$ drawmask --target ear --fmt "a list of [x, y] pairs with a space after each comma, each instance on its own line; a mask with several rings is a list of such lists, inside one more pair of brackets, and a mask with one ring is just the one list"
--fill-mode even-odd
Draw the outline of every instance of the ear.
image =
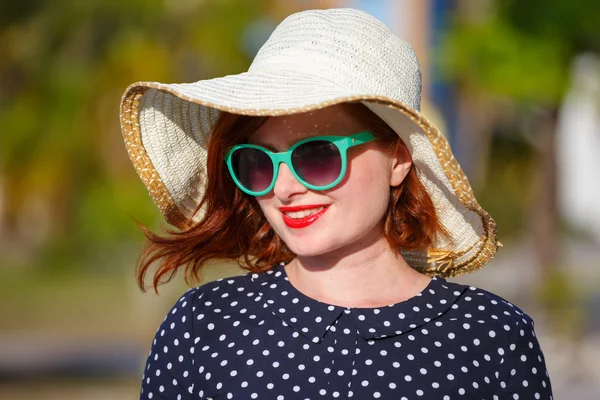
[[396, 187], [400, 185], [404, 180], [409, 171], [412, 164], [412, 158], [407, 148], [401, 140], [398, 140], [395, 145], [391, 160], [391, 167], [390, 186]]

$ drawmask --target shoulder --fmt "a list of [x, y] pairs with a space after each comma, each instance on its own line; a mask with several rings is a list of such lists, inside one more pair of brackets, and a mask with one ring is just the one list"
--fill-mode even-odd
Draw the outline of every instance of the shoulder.
[[[223, 321], [235, 317], [238, 321], [246, 319], [256, 313], [258, 304], [256, 297], [261, 295], [252, 288], [256, 286], [250, 274], [216, 280], [199, 286], [188, 289], [175, 303], [167, 313], [159, 327], [156, 333], [156, 338], [153, 344], [158, 344], [156, 339], [183, 336], [187, 339], [195, 336], [195, 343], [200, 334], [209, 332], [213, 334], [218, 330], [214, 328], [224, 325]], [[177, 341], [181, 344], [181, 338]]]
[[531, 319], [521, 308], [508, 300], [496, 294], [481, 288], [454, 282], [447, 282], [448, 285], [461, 292], [461, 295], [457, 298], [454, 309], [460, 309], [464, 310], [464, 316], [468, 318], [477, 316], [483, 317], [500, 322], [519, 321]]
[[499, 382], [498, 393], [501, 398], [533, 398], [550, 397], [551, 391], [549, 376], [546, 368], [544, 355], [537, 338], [533, 319], [518, 306], [496, 294], [480, 288], [447, 282], [462, 292], [448, 314], [448, 318], [456, 323], [452, 336], [459, 340], [465, 349], [477, 350], [483, 354], [483, 359], [493, 363], [494, 377]]
[[210, 307], [208, 308], [222, 309], [236, 306], [241, 301], [247, 302], [247, 299], [257, 296], [256, 285], [253, 278], [254, 274], [247, 273], [243, 275], [219, 279], [188, 289], [177, 301], [172, 310], [177, 310], [177, 306], [189, 308], [194, 312], [200, 309]]
[[[483, 352], [485, 360], [495, 362], [499, 367], [499, 373], [505, 368], [511, 369], [519, 365], [526, 366], [534, 371], [545, 371], [544, 357], [535, 332], [533, 319], [519, 307], [498, 295], [480, 288], [451, 282], [446, 282], [449, 287], [460, 293], [452, 306], [444, 316], [440, 317], [443, 321], [439, 323], [446, 326], [445, 334], [459, 345], [466, 351], [470, 349]], [[545, 374], [541, 379], [547, 378]]]
[[481, 288], [454, 282], [445, 282], [449, 287], [460, 293], [446, 315], [447, 319], [462, 324], [463, 329], [470, 329], [485, 330], [487, 335], [491, 338], [504, 338], [518, 334], [522, 336], [527, 332], [533, 333], [534, 321], [528, 314], [515, 304], [496, 294]]
[[180, 398], [181, 393], [187, 392], [192, 393], [195, 383], [189, 373], [194, 367], [194, 353], [202, 341], [199, 351], [218, 340], [220, 335], [234, 324], [238, 324], [252, 316], [255, 302], [252, 288], [254, 285], [249, 274], [210, 282], [187, 290], [173, 305], [156, 331], [144, 372], [142, 393], [162, 393], [163, 398]]

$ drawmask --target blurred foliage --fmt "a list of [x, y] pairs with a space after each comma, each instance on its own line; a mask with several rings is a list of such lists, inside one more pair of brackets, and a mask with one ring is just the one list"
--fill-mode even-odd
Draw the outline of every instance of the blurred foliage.
[[560, 100], [565, 86], [565, 63], [561, 62], [563, 52], [562, 43], [545, 40], [541, 37], [522, 34], [505, 20], [497, 16], [484, 24], [461, 23], [457, 25], [441, 59], [446, 64], [445, 69], [462, 84], [466, 90], [476, 93], [494, 94], [513, 98], [517, 100], [547, 103], [555, 103]]
[[519, 235], [526, 227], [527, 221], [520, 217], [526, 214], [531, 202], [531, 184], [535, 161], [534, 150], [529, 142], [521, 135], [508, 127], [498, 126], [492, 134], [489, 146], [493, 150], [489, 154], [487, 173], [485, 181], [486, 185], [480, 192], [478, 199], [485, 208], [495, 219], [498, 223], [502, 237], [513, 237]]
[[119, 100], [127, 85], [142, 80], [169, 82], [193, 81], [246, 70], [252, 57], [242, 43], [244, 30], [254, 21], [268, 14], [276, 2], [265, 0], [111, 0], [63, 1], [26, 0], [17, 2], [2, 2], [0, 9], [0, 173], [0, 237], [5, 237], [2, 264], [11, 263], [6, 254], [27, 255], [26, 263], [43, 263], [44, 267], [62, 270], [77, 269], [89, 264], [90, 255], [110, 260], [107, 243], [125, 245], [138, 241], [142, 236], [128, 214], [151, 226], [156, 226], [161, 219], [130, 163], [120, 134], [118, 122]]
[[600, 51], [600, 15], [594, 12], [598, 2], [594, 0], [581, 0], [574, 3], [561, 0], [531, 0], [526, 2], [514, 0], [488, 2], [465, 2], [466, 12], [456, 14], [450, 34], [442, 47], [440, 61], [450, 78], [457, 80], [467, 90], [487, 95], [506, 96], [518, 101], [553, 106], [558, 105], [566, 89], [569, 66], [574, 56], [585, 51]]
[[584, 297], [580, 290], [578, 290], [574, 277], [561, 269], [556, 269], [544, 279], [537, 291], [536, 295], [538, 299], [547, 309], [548, 314], [552, 317], [548, 319], [553, 333], [571, 338], [580, 338], [586, 327], [586, 310], [582, 306], [584, 302]]
[[[497, 220], [502, 237], [518, 235], [531, 221], [532, 205], [541, 194], [532, 194], [537, 182], [552, 182], [552, 161], [546, 161], [554, 155], [550, 147], [558, 109], [569, 85], [569, 68], [574, 57], [582, 52], [593, 51], [600, 53], [600, 14], [593, 12], [597, 7], [596, 0], [583, 0], [576, 2], [567, 2], [560, 0], [533, 0], [529, 1], [506, 0], [502, 1], [460, 1], [457, 13], [453, 14], [449, 31], [438, 49], [438, 60], [447, 80], [454, 83], [463, 96], [478, 99], [470, 114], [485, 112], [489, 117], [486, 126], [478, 128], [480, 135], [488, 135], [490, 139], [485, 141], [488, 155], [480, 198], [482, 204]], [[552, 185], [539, 189], [543, 196], [554, 196]], [[542, 214], [557, 211], [543, 210]], [[541, 165], [547, 169], [540, 173]]]

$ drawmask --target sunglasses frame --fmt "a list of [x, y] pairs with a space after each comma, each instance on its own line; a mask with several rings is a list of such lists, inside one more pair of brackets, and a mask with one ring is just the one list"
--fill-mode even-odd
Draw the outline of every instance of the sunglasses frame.
[[[273, 190], [279, 171], [279, 165], [282, 163], [286, 164], [294, 176], [301, 184], [309, 189], [319, 191], [331, 189], [337, 185], [345, 176], [347, 164], [347, 150], [352, 147], [367, 143], [376, 140], [375, 136], [370, 131], [364, 131], [348, 136], [318, 136], [307, 138], [297, 142], [286, 151], [282, 152], [273, 152], [263, 147], [250, 144], [239, 144], [231, 148], [226, 155], [225, 158], [230, 175], [237, 186], [246, 194], [254, 196], [262, 196]], [[326, 141], [335, 145], [340, 153], [341, 159], [341, 166], [339, 176], [330, 184], [322, 186], [312, 185], [301, 178], [296, 172], [291, 159], [293, 151], [300, 146], [313, 141]], [[238, 179], [233, 169], [232, 158], [234, 151], [244, 148], [248, 148], [260, 150], [266, 153], [273, 164], [273, 177], [269, 186], [263, 191], [257, 192], [246, 189]]]

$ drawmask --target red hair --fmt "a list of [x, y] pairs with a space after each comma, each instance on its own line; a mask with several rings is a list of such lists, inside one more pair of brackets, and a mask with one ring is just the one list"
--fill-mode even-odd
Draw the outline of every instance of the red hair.
[[[223, 112], [215, 124], [208, 147], [206, 192], [196, 211], [202, 210], [203, 214], [201, 221], [185, 231], [176, 231], [166, 228], [166, 235], [155, 234], [142, 224], [136, 221], [144, 235], [148, 239], [138, 261], [136, 272], [138, 284], [145, 291], [144, 279], [152, 264], [159, 261], [153, 276], [153, 286], [156, 292], [158, 285], [170, 281], [181, 267], [185, 265], [185, 279], [187, 283], [198, 280], [200, 269], [210, 260], [216, 259], [235, 260], [245, 269], [254, 272], [270, 271], [278, 262], [290, 262], [295, 256], [274, 231], [264, 217], [256, 199], [239, 190], [229, 175], [224, 160], [227, 151], [233, 146], [243, 141], [262, 126], [269, 117], [242, 116]], [[390, 201], [386, 212], [384, 230], [387, 241], [394, 250], [407, 249], [415, 250], [429, 248], [438, 234], [448, 236], [437, 216], [431, 199], [418, 178], [414, 164], [402, 184], [390, 189]], [[373, 132], [386, 151], [390, 151], [400, 144], [406, 156], [410, 157], [408, 150], [397, 134], [375, 114], [360, 103], [345, 103]]]

